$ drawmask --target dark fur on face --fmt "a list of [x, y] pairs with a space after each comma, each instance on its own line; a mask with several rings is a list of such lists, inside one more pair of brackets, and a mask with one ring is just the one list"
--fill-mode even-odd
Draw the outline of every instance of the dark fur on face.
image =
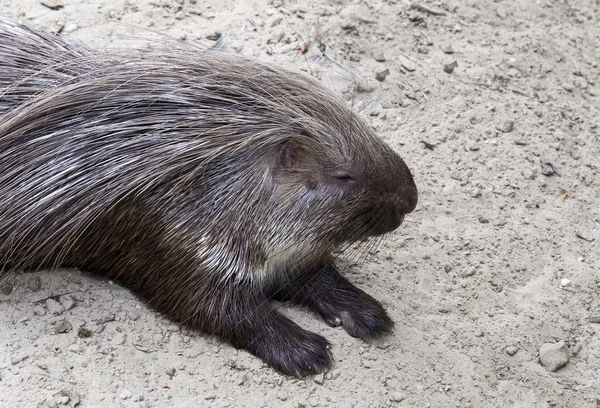
[[151, 305], [174, 319], [221, 338], [256, 355], [281, 372], [300, 376], [324, 371], [333, 364], [325, 338], [304, 330], [274, 309], [269, 299], [293, 302], [313, 310], [333, 325], [341, 325], [350, 335], [369, 340], [391, 331], [393, 324], [380, 303], [339, 275], [331, 253], [355, 242], [394, 230], [416, 206], [417, 192], [411, 173], [401, 158], [377, 137], [343, 101], [303, 74], [222, 52], [191, 49], [123, 55], [102, 55], [74, 42], [0, 20], [0, 263], [11, 269], [74, 266], [115, 278], [149, 300]]

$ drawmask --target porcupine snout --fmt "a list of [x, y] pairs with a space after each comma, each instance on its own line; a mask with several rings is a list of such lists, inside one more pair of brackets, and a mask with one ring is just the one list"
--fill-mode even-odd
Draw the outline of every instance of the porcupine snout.
[[389, 185], [395, 186], [390, 190], [381, 196], [381, 219], [376, 234], [382, 234], [393, 231], [401, 225], [404, 219], [405, 215], [413, 211], [416, 207], [418, 200], [418, 192], [411, 173], [409, 169], [402, 163], [400, 174], [390, 175]]

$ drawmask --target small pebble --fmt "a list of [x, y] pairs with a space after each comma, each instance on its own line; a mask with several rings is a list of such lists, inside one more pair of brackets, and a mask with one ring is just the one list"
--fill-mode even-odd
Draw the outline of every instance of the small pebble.
[[471, 266], [464, 270], [464, 271], [462, 274], [463, 277], [469, 277], [475, 275], [476, 271], [477, 271], [475, 267], [473, 266]]
[[399, 55], [399, 61], [403, 68], [407, 69], [406, 70], [411, 72], [416, 70], [417, 67], [416, 64], [407, 58], [401, 55], [400, 57]]
[[441, 48], [442, 52], [446, 54], [452, 54], [454, 53], [453, 49], [451, 45], [446, 45]]
[[540, 159], [541, 173], [545, 176], [551, 176], [557, 173], [556, 172], [556, 171], [552, 162], [551, 162], [546, 159]]
[[402, 393], [398, 392], [394, 392], [391, 397], [390, 400], [393, 402], [402, 402], [405, 398], [405, 397]]
[[572, 84], [568, 83], [563, 83], [562, 86], [566, 91], [571, 92], [575, 89], [574, 88]]
[[69, 395], [71, 402], [71, 406], [74, 407], [80, 404], [81, 400], [79, 394], [75, 391], [71, 390], [69, 393]]
[[349, 20], [344, 20], [341, 24], [342, 25], [340, 27], [344, 30], [351, 31], [356, 30], [356, 25], [353, 21]]
[[283, 21], [283, 17], [277, 17], [273, 19], [270, 24], [270, 27], [274, 27], [278, 25]]
[[508, 133], [512, 131], [514, 127], [514, 121], [510, 120], [506, 120], [496, 127], [496, 129], [503, 133]]
[[563, 287], [566, 287], [570, 285], [570, 280], [565, 278], [561, 279], [560, 285]]
[[566, 345], [564, 341], [561, 341], [557, 343], [546, 343], [542, 345], [539, 351], [539, 358], [540, 362], [545, 368], [551, 372], [555, 372], [556, 371], [567, 364], [570, 358], [570, 352]]
[[72, 24], [66, 25], [64, 28], [63, 33], [67, 34], [76, 31], [79, 27], [77, 24], [73, 23]]
[[63, 306], [65, 311], [71, 310], [76, 304], [75, 300], [70, 296], [68, 295], [64, 295], [59, 298], [59, 303]]
[[39, 305], [38, 305], [34, 307], [33, 310], [34, 315], [38, 316], [42, 316], [46, 315], [46, 309], [43, 307]]
[[66, 320], [63, 320], [55, 324], [54, 328], [56, 332], [61, 334], [70, 332], [72, 330], [72, 326], [70, 322]]
[[67, 350], [73, 353], [80, 354], [82, 353], [82, 348], [80, 345], [76, 344], [72, 344], [67, 347]]
[[39, 277], [34, 277], [28, 280], [27, 286], [32, 292], [36, 292], [40, 289], [41, 285], [41, 281]]
[[437, 145], [435, 143], [431, 143], [431, 142], [425, 140], [421, 140], [421, 144], [422, 142], [425, 148], [430, 150], [434, 150]]
[[54, 315], [60, 315], [65, 311], [64, 306], [63, 306], [58, 302], [53, 299], [47, 299], [46, 302], [46, 307], [49, 313], [53, 314]]
[[505, 19], [507, 17], [508, 13], [505, 7], [501, 6], [500, 5], [496, 11], [497, 16], [501, 18], [501, 19]]
[[458, 65], [457, 61], [453, 61], [453, 62], [444, 65], [443, 68], [444, 72], [448, 73], [449, 74], [453, 73], [454, 70]]
[[378, 52], [374, 54], [373, 53], [373, 57], [375, 61], [380, 62], [384, 62], [387, 60], [382, 52]]
[[11, 365], [16, 365], [28, 358], [28, 355], [22, 355], [24, 356], [14, 357], [11, 360]]
[[131, 392], [127, 390], [123, 390], [119, 396], [119, 399], [123, 400], [127, 400], [127, 399], [131, 398], [132, 394]]
[[517, 346], [512, 345], [505, 348], [505, 352], [510, 356], [511, 356], [515, 355], [518, 351], [519, 350]]
[[374, 91], [377, 87], [376, 83], [372, 82], [363, 81], [356, 83], [356, 91], [360, 93], [369, 93]]
[[57, 408], [58, 406], [57, 402], [55, 401], [53, 397], [48, 397], [45, 401], [45, 405], [49, 408]]
[[219, 32], [215, 32], [208, 34], [204, 37], [207, 39], [211, 41], [215, 41], [219, 39], [220, 38], [222, 34]]
[[376, 73], [375, 78], [376, 80], [380, 81], [380, 82], [385, 80], [385, 78], [390, 74], [389, 69], [386, 69], [382, 71]]
[[315, 375], [313, 378], [314, 382], [320, 385], [323, 385], [325, 378], [325, 377], [324, 373], [322, 373]]

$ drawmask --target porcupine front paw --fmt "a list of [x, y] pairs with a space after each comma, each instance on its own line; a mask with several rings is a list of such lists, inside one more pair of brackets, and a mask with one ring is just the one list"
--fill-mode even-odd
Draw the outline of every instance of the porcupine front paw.
[[327, 371], [332, 366], [332, 357], [329, 350], [329, 342], [323, 337], [314, 333], [304, 330], [294, 324], [295, 328], [286, 327], [284, 332], [278, 333], [276, 337], [267, 336], [267, 338], [255, 339], [249, 349], [249, 351], [259, 357], [276, 370], [284, 374], [299, 377], [316, 374]]
[[349, 287], [339, 288], [334, 288], [330, 297], [314, 299], [313, 307], [324, 319], [328, 324], [335, 327], [341, 325], [346, 332], [352, 336], [367, 340], [373, 339], [390, 333], [393, 328], [393, 322], [381, 304], [375, 299], [361, 290], [355, 287], [348, 282]]
[[320, 315], [331, 326], [341, 326], [352, 336], [367, 340], [373, 339], [389, 333], [393, 330], [393, 322], [381, 304], [375, 299], [351, 283], [339, 273], [333, 264], [327, 264], [298, 275], [294, 280], [280, 286], [273, 294], [272, 298], [304, 306]]

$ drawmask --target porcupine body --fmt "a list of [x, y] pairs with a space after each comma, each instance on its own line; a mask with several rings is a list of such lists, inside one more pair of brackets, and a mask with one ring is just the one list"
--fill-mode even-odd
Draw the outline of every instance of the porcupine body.
[[71, 266], [117, 279], [147, 299], [154, 308], [185, 324], [221, 338], [260, 357], [280, 372], [300, 376], [325, 371], [332, 363], [325, 338], [305, 330], [273, 308], [270, 299], [289, 301], [316, 312], [332, 325], [340, 325], [352, 335], [368, 340], [390, 332], [393, 324], [380, 303], [345, 279], [337, 270], [332, 253], [348, 245], [394, 230], [417, 204], [417, 191], [409, 169], [394, 151], [381, 141], [345, 103], [304, 74], [219, 51], [175, 50], [171, 52], [135, 53], [125, 56], [103, 55], [75, 42], [0, 20], [0, 260], [5, 270]]

